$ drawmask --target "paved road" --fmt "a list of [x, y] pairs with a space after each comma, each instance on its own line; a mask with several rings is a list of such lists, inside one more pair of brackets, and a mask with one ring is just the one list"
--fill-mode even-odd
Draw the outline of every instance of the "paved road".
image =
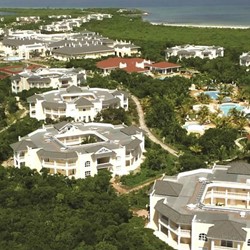
[[152, 133], [147, 126], [145, 122], [144, 113], [140, 103], [139, 99], [133, 95], [131, 95], [132, 100], [133, 100], [136, 105], [137, 112], [139, 117], [139, 122], [141, 129], [142, 129], [146, 132], [149, 139], [155, 143], [160, 145], [163, 149], [167, 151], [171, 154], [177, 157], [179, 156], [177, 151], [176, 151], [170, 147], [171, 146], [165, 144], [153, 135]]

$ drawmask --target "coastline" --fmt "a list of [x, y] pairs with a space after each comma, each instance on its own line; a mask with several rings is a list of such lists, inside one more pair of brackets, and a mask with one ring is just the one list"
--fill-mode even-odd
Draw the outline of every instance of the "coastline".
[[150, 24], [153, 25], [171, 26], [176, 27], [182, 27], [199, 28], [212, 28], [229, 29], [250, 29], [250, 26], [238, 25], [230, 26], [232, 25], [222, 25], [200, 24], [185, 24], [179, 23], [181, 24], [173, 23], [155, 22], [151, 22], [149, 21]]

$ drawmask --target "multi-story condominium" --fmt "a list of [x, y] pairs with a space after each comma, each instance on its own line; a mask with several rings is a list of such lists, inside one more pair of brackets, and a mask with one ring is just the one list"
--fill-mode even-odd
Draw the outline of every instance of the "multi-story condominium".
[[[21, 58], [18, 60], [27, 59], [34, 56], [47, 57], [52, 57], [59, 60], [67, 61], [71, 59], [94, 58], [99, 58], [105, 56], [126, 56], [138, 55], [140, 47], [135, 45], [128, 41], [120, 41], [114, 40], [104, 37], [97, 33], [89, 31], [84, 31], [80, 33], [74, 33], [64, 34], [60, 33], [52, 34], [41, 34], [41, 32], [36, 32], [28, 30], [26, 31], [15, 31], [9, 30], [6, 37], [0, 42], [0, 49], [3, 55], [7, 57], [15, 56]], [[58, 31], [62, 31], [67, 30], [73, 26], [73, 21], [58, 27]]]
[[55, 120], [66, 117], [72, 117], [75, 121], [79, 121], [88, 122], [93, 121], [96, 116], [101, 110], [109, 107], [116, 108], [123, 108], [128, 111], [128, 95], [126, 92], [117, 90], [112, 90], [97, 88], [71, 86], [64, 89], [54, 90], [41, 94], [37, 94], [30, 97], [27, 100], [29, 104], [30, 117], [35, 118], [38, 120], [45, 120], [46, 118], [55, 119]]
[[31, 56], [32, 58], [32, 53], [36, 53], [42, 56], [45, 56], [46, 46], [46, 44], [41, 40], [36, 39], [32, 38], [10, 37], [4, 37], [0, 44], [0, 48], [4, 53], [6, 57], [11, 57], [15, 56], [20, 58], [20, 60], [25, 59], [30, 59]]
[[200, 169], [181, 173], [176, 176], [169, 177], [165, 177], [161, 180], [156, 181], [153, 186], [150, 193], [150, 220], [148, 227], [153, 229], [155, 235], [175, 249], [182, 250], [245, 250], [250, 249], [250, 164], [244, 162], [230, 163], [230, 166], [222, 165], [217, 165], [210, 169]]
[[85, 70], [80, 70], [72, 68], [69, 69], [65, 68], [40, 68], [33, 72], [29, 70], [25, 70], [18, 74], [11, 77], [12, 93], [18, 93], [24, 90], [28, 90], [31, 88], [65, 88], [72, 85], [76, 86], [83, 82], [86, 78]]
[[223, 57], [224, 55], [224, 48], [222, 47], [214, 46], [210, 46], [190, 45], [186, 45], [184, 46], [175, 46], [171, 48], [167, 48], [165, 51], [165, 53], [166, 61], [169, 57], [174, 56], [176, 56], [180, 58], [180, 59], [185, 58], [199, 57], [203, 59], [205, 58], [212, 59], [219, 57]]
[[250, 52], [246, 52], [248, 53], [242, 53], [242, 55], [240, 57], [240, 65], [243, 66], [249, 67], [250, 65]]
[[25, 17], [16, 17], [16, 21], [19, 23], [36, 23], [40, 21], [40, 16], [27, 16]]
[[142, 130], [134, 126], [116, 125], [101, 123], [74, 123], [62, 122], [57, 124], [45, 126], [19, 139], [19, 141], [11, 145], [14, 152], [14, 167], [26, 166], [39, 171], [45, 169], [51, 174], [60, 174], [71, 177], [80, 178], [84, 178], [88, 176], [93, 176], [103, 169], [108, 169], [115, 175], [122, 175], [127, 174], [136, 169], [140, 164], [142, 160], [142, 156], [144, 149], [144, 135]]

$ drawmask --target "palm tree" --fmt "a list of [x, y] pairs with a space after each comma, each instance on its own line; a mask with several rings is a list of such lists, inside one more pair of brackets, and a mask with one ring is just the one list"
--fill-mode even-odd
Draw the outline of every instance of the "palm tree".
[[231, 128], [232, 126], [231, 121], [230, 123], [230, 118], [227, 116], [212, 116], [211, 119], [212, 123], [217, 127], [215, 128]]
[[203, 124], [205, 123], [210, 122], [210, 118], [211, 114], [208, 107], [206, 106], [202, 106], [198, 112], [197, 111], [198, 118], [200, 123]]
[[209, 104], [211, 100], [211, 98], [207, 95], [203, 93], [200, 93], [197, 97], [198, 101], [203, 104]]

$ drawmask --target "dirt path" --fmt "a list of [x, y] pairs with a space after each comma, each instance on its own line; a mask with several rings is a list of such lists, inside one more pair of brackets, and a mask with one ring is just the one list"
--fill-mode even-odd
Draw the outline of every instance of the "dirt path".
[[114, 189], [120, 194], [127, 194], [141, 189], [154, 183], [155, 179], [156, 180], [162, 179], [164, 175], [159, 177], [158, 177], [143, 184], [135, 187], [133, 188], [125, 188], [120, 182], [116, 182], [115, 178], [113, 178], [111, 179], [111, 183]]
[[155, 143], [160, 145], [163, 149], [167, 151], [171, 154], [177, 157], [179, 156], [177, 151], [176, 151], [170, 147], [171, 146], [165, 144], [162, 142], [157, 138], [153, 135], [147, 126], [145, 122], [144, 113], [142, 107], [138, 98], [133, 95], [131, 95], [132, 100], [133, 100], [136, 105], [137, 112], [139, 117], [139, 121], [141, 129], [143, 129], [147, 134], [147, 135], [151, 141], [152, 140]]

